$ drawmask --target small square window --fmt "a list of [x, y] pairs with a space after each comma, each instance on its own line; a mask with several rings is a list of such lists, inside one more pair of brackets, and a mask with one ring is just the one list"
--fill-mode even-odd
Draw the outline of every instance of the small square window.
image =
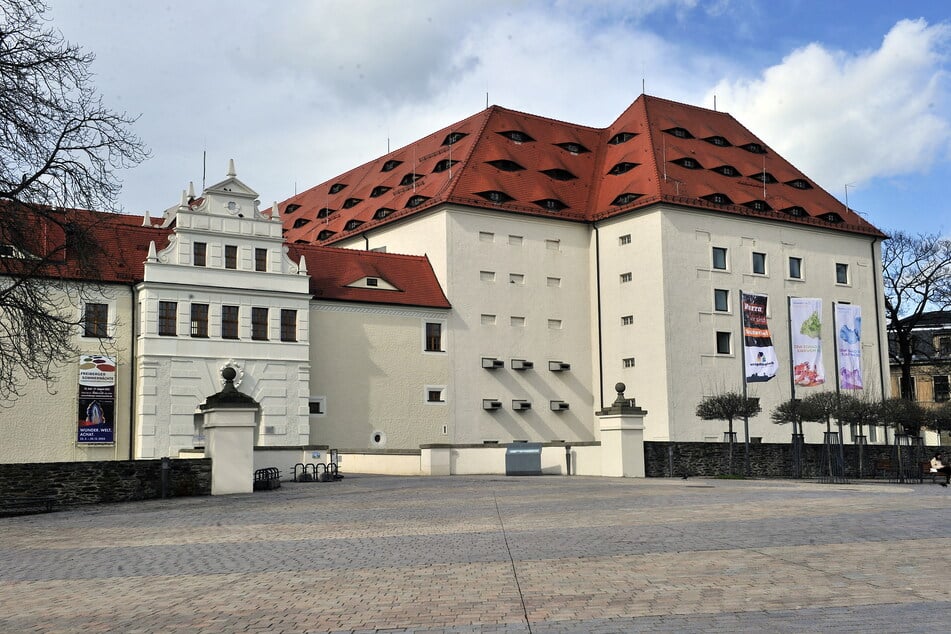
[[714, 310], [718, 312], [729, 312], [729, 291], [726, 289], [714, 289]]
[[549, 250], [556, 250], [556, 251], [560, 250], [560, 240], [554, 239], [548, 239], [544, 242], [546, 242], [546, 248]]
[[193, 265], [202, 267], [206, 266], [206, 262], [207, 244], [203, 242], [195, 242], [193, 245]]
[[712, 247], [712, 267], [716, 270], [727, 270], [727, 258], [728, 252], [727, 248], [721, 247]]
[[484, 282], [494, 282], [496, 278], [495, 272], [491, 271], [480, 271], [480, 280]]
[[731, 332], [718, 331], [716, 334], [716, 354], [721, 355], [727, 355], [731, 354]]
[[752, 252], [752, 270], [754, 274], [761, 275], [766, 275], [766, 253]]
[[630, 272], [625, 272], [620, 275], [620, 282], [623, 283], [628, 283], [632, 281], [632, 273]]
[[426, 403], [445, 403], [444, 392], [445, 388], [438, 386], [427, 386], [425, 390], [426, 394]]
[[309, 414], [312, 415], [322, 416], [326, 414], [326, 397], [311, 397], [309, 400]]
[[848, 264], [844, 263], [836, 263], [835, 268], [836, 279], [836, 283], [839, 284], [845, 285], [849, 284], [849, 268]]
[[510, 316], [510, 325], [517, 327], [523, 327], [525, 324], [525, 317], [521, 316]]
[[511, 284], [522, 285], [524, 284], [524, 274], [511, 273], [509, 276], [509, 280]]
[[552, 287], [561, 287], [561, 278], [557, 277], [547, 277], [547, 286]]
[[494, 242], [494, 233], [488, 232], [479, 232], [480, 241], [487, 242]]
[[630, 357], [628, 358], [624, 358], [622, 361], [622, 366], [625, 368], [631, 368], [635, 367], [635, 359], [634, 357]]
[[225, 249], [224, 253], [225, 257], [225, 269], [237, 269], [237, 252], [238, 250], [236, 245], [225, 245]]
[[508, 244], [515, 246], [521, 246], [523, 241], [523, 237], [516, 235], [508, 235]]
[[85, 305], [84, 326], [84, 337], [91, 337], [104, 338], [108, 336], [108, 305], [100, 303], [89, 303]]
[[267, 249], [261, 248], [255, 248], [255, 271], [263, 272], [267, 271], [267, 261], [268, 253]]
[[633, 323], [633, 316], [631, 315], [626, 315], [621, 317], [621, 320], [622, 326], [626, 326], [634, 324]]
[[481, 314], [481, 325], [496, 325], [496, 315], [492, 314]]
[[558, 319], [548, 319], [548, 329], [562, 329], [562, 320]]
[[369, 277], [367, 278], [366, 279], [366, 286], [371, 287], [378, 287], [378, 278]]
[[631, 243], [631, 236], [630, 234], [626, 234], [619, 237], [619, 244], [623, 246], [623, 245], [627, 245]]
[[789, 267], [788, 271], [790, 279], [802, 279], [802, 258], [796, 257], [789, 257], [788, 263]]

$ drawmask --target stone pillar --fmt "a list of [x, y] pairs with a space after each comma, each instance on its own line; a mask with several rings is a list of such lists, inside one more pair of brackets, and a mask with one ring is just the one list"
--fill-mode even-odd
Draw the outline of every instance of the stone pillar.
[[259, 405], [253, 398], [237, 391], [233, 383], [236, 373], [233, 368], [227, 367], [221, 372], [226, 384], [221, 392], [207, 398], [205, 403], [200, 406], [204, 413], [204, 425], [206, 440], [205, 456], [212, 459], [212, 496], [237, 493], [249, 493], [253, 491], [253, 473], [254, 433]]
[[596, 413], [600, 422], [602, 475], [610, 477], [645, 477], [645, 465], [643, 435], [643, 419], [647, 412], [636, 406], [634, 399], [626, 399], [623, 391], [627, 388], [622, 382], [615, 385], [618, 396], [611, 406]]
[[429, 444], [420, 446], [421, 452], [421, 465], [420, 463], [421, 472], [425, 475], [440, 476], [446, 476], [451, 475], [451, 446], [447, 444]]

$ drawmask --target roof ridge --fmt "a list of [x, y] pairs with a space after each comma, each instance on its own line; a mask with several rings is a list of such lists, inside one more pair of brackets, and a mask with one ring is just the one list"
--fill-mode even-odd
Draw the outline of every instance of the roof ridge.
[[370, 250], [354, 249], [329, 245], [324, 245], [309, 243], [296, 243], [292, 245], [290, 244], [286, 245], [299, 250], [304, 249], [312, 249], [330, 251], [338, 253], [343, 252], [356, 255], [365, 256], [391, 258], [398, 258], [418, 260], [426, 259], [425, 255], [397, 253]]

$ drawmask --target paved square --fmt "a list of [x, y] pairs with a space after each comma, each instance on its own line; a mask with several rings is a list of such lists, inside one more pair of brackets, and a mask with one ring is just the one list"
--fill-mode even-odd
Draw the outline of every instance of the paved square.
[[951, 624], [951, 490], [930, 484], [900, 486], [881, 483], [826, 485], [794, 481], [642, 480], [572, 477], [498, 477], [406, 478], [352, 475], [337, 483], [287, 483], [279, 490], [239, 496], [192, 498], [79, 508], [52, 514], [0, 519], [0, 632], [820, 632], [901, 632], [946, 631]]

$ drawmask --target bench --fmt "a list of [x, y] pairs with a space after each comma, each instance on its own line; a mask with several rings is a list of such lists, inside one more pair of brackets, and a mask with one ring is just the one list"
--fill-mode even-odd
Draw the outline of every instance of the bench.
[[0, 500], [0, 516], [24, 515], [28, 514], [52, 512], [55, 499], [54, 497], [23, 497], [17, 496]]
[[920, 465], [920, 471], [919, 476], [922, 481], [930, 477], [932, 483], [937, 482], [936, 478], [942, 478], [941, 483], [945, 482], [946, 475], [932, 470], [930, 461], [924, 461], [919, 463]]
[[265, 468], [254, 470], [254, 475], [253, 490], [270, 490], [280, 488], [280, 472], [278, 468], [274, 467], [269, 467]]
[[891, 460], [885, 459], [874, 460], [873, 469], [873, 477], [878, 477], [880, 474], [882, 478], [886, 478], [895, 473]]

